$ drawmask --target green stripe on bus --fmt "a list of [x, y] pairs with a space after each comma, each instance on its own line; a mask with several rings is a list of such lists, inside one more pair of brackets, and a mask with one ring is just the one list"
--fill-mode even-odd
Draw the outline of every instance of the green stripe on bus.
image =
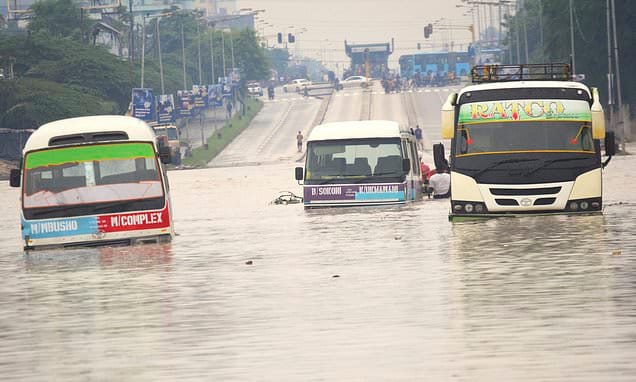
[[155, 156], [153, 146], [149, 143], [122, 143], [118, 144], [111, 144], [69, 147], [43, 150], [27, 154], [25, 167], [29, 169], [66, 163], [119, 159], [142, 158], [151, 158]]

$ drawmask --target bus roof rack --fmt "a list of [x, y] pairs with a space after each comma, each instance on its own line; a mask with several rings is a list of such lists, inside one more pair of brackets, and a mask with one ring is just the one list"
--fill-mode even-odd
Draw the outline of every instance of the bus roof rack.
[[483, 83], [519, 81], [536, 81], [545, 80], [568, 81], [572, 79], [570, 68], [570, 64], [558, 63], [550, 63], [546, 64], [529, 64], [507, 65], [476, 65], [471, 69], [472, 82], [476, 84]]

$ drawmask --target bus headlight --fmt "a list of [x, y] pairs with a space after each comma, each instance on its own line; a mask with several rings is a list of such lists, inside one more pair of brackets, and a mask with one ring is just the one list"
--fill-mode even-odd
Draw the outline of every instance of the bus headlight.
[[485, 204], [483, 203], [472, 201], [452, 201], [452, 209], [455, 214], [487, 214], [488, 210]]
[[583, 199], [569, 200], [565, 208], [569, 211], [587, 212], [594, 211], [598, 211], [602, 209], [602, 198], [586, 198], [588, 199]]

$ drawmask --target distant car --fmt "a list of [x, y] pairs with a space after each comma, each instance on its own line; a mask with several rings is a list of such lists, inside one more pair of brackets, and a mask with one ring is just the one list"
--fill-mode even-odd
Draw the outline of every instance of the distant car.
[[295, 79], [290, 82], [290, 83], [283, 85], [283, 91], [286, 92], [292, 91], [297, 92], [301, 91], [305, 86], [309, 86], [312, 85], [312, 82], [306, 79]]
[[341, 81], [340, 82], [341, 87], [357, 87], [359, 86], [365, 88], [369, 86], [371, 82], [372, 81], [368, 78], [363, 76], [351, 76]]
[[247, 86], [248, 94], [252, 96], [263, 96], [263, 91], [259, 83], [253, 82], [252, 83], [248, 83]]

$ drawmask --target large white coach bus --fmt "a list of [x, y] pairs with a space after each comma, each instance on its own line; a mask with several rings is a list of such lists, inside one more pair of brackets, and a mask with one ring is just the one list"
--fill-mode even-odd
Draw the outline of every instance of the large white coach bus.
[[170, 206], [169, 187], [161, 162], [166, 163], [170, 161], [169, 147], [158, 148], [153, 130], [141, 120], [123, 116], [94, 116], [60, 120], [43, 125], [33, 133], [25, 144], [20, 169], [12, 170], [10, 184], [14, 187], [21, 187], [21, 214], [22, 236], [25, 249], [109, 245], [125, 245], [169, 241], [174, 236]]
[[371, 120], [373, 121], [355, 121], [330, 123], [317, 126], [313, 129], [307, 141], [305, 167], [296, 167], [296, 179], [303, 182], [303, 193], [305, 208], [333, 206], [345, 206], [398, 204], [420, 199], [422, 195], [420, 169], [415, 137], [410, 129], [401, 126], [395, 121]]
[[[602, 170], [615, 152], [614, 133], [605, 131], [604, 114], [597, 89], [572, 80], [568, 64], [531, 64], [519, 65], [477, 66], [472, 70], [473, 85], [465, 87], [459, 93], [451, 94], [442, 109], [442, 138], [451, 140], [450, 158], [451, 172], [451, 204], [450, 219], [473, 217], [560, 213], [600, 213], [602, 209]], [[445, 163], [443, 144], [434, 145], [435, 164]], [[601, 163], [601, 142], [604, 138], [607, 159]]]

